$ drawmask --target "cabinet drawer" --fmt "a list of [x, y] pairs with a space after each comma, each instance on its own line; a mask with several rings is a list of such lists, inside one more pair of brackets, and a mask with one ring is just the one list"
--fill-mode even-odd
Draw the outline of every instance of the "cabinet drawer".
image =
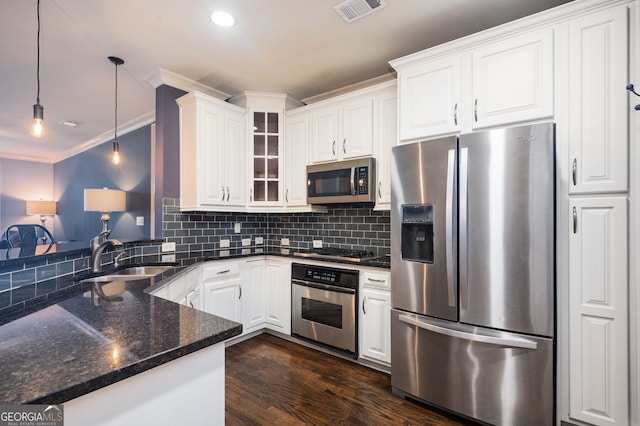
[[212, 262], [211, 264], [207, 264], [203, 265], [202, 270], [202, 282], [225, 278], [231, 276], [235, 276], [239, 275], [240, 271], [240, 262], [228, 262], [222, 263]]
[[370, 272], [366, 272], [361, 272], [360, 277], [360, 283], [362, 286], [379, 288], [390, 290], [390, 273], [380, 273]]

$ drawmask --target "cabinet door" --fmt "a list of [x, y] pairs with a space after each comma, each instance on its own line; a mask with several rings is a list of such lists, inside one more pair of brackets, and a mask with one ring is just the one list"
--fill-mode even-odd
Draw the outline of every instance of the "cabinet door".
[[220, 205], [225, 203], [226, 185], [225, 166], [224, 162], [225, 154], [225, 112], [214, 105], [204, 102], [198, 107], [200, 120], [198, 125], [200, 134], [196, 139], [199, 145], [197, 162], [199, 162], [195, 185], [199, 188], [198, 204], [207, 205]]
[[291, 284], [290, 263], [276, 260], [268, 260], [266, 264], [266, 274], [268, 281], [268, 288], [266, 320], [269, 328], [285, 334], [290, 335], [291, 331]]
[[264, 325], [266, 306], [265, 302], [266, 290], [268, 287], [268, 278], [265, 274], [266, 264], [266, 260], [256, 260], [254, 261], [247, 261], [246, 266], [246, 273], [241, 290], [241, 300], [243, 316], [244, 334]]
[[250, 137], [249, 174], [249, 204], [253, 206], [282, 206], [282, 173], [283, 157], [282, 152], [284, 144], [283, 140], [282, 123], [283, 109], [262, 109], [252, 109], [250, 113], [251, 125]]
[[237, 278], [233, 278], [217, 280], [204, 283], [202, 287], [202, 307], [204, 311], [227, 319], [242, 323], [240, 304], [240, 287], [241, 281], [238, 276]]
[[342, 108], [342, 133], [338, 148], [339, 152], [338, 154], [339, 158], [346, 159], [373, 155], [373, 102], [371, 98], [347, 102]]
[[574, 199], [570, 202], [571, 216], [569, 246], [569, 296], [570, 334], [569, 349], [570, 367], [569, 371], [570, 417], [595, 425], [628, 425], [628, 380], [627, 307], [628, 297], [627, 204], [626, 197]]
[[286, 181], [284, 199], [286, 207], [298, 207], [307, 206], [307, 177], [306, 173], [308, 138], [308, 115], [299, 116], [288, 117], [286, 136], [286, 151], [285, 156], [286, 172], [285, 177]]
[[[218, 164], [222, 169], [226, 170], [226, 181], [225, 185], [226, 193], [225, 201], [226, 205], [235, 206], [245, 206], [246, 202], [245, 186], [246, 172], [245, 161], [246, 163], [246, 155], [244, 131], [245, 127], [245, 115], [237, 112], [229, 112], [227, 116], [226, 128], [227, 134], [225, 146], [226, 155], [218, 158]], [[220, 164], [221, 160], [226, 163]]]
[[627, 83], [628, 61], [627, 50], [627, 6], [622, 6], [571, 21], [569, 25], [569, 93], [571, 105], [569, 109], [570, 193], [584, 193], [626, 191], [628, 187], [628, 139], [627, 135], [628, 123], [628, 114], [627, 91], [621, 90]]
[[400, 72], [398, 78], [399, 102], [399, 134], [400, 140], [408, 140], [455, 132], [459, 131], [458, 119], [460, 107], [460, 57], [456, 56], [415, 66], [405, 71]]
[[473, 129], [544, 118], [553, 116], [553, 29], [540, 31], [481, 47], [473, 51]]
[[391, 193], [390, 184], [390, 168], [391, 150], [397, 143], [397, 95], [395, 89], [377, 97], [376, 102], [377, 109], [376, 138], [376, 173], [377, 175], [376, 210], [386, 210], [390, 209], [390, 197]]
[[379, 290], [364, 288], [361, 292], [361, 343], [360, 354], [361, 356], [388, 363], [390, 362], [390, 348], [391, 344], [390, 329], [391, 304], [389, 291]]
[[328, 107], [311, 112], [311, 139], [310, 143], [311, 157], [310, 159], [312, 163], [331, 161], [338, 159], [338, 112], [336, 107]]

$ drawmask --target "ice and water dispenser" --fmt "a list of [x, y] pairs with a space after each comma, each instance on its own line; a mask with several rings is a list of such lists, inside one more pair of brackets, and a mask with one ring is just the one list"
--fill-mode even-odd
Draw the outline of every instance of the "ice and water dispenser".
[[434, 257], [433, 211], [433, 204], [421, 204], [419, 205], [402, 205], [402, 227], [401, 236], [402, 240], [401, 251], [403, 260], [427, 263], [434, 263]]

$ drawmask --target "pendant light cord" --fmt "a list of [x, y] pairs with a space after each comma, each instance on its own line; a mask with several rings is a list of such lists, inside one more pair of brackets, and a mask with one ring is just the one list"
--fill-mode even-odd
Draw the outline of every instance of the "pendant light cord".
[[118, 67], [119, 63], [115, 62], [115, 108], [114, 115], [115, 119], [114, 130], [114, 142], [117, 142], [117, 125], [118, 119], [117, 121], [118, 101]]
[[40, 72], [40, 0], [37, 0], [37, 93], [36, 104], [40, 105], [40, 80], [39, 76]]

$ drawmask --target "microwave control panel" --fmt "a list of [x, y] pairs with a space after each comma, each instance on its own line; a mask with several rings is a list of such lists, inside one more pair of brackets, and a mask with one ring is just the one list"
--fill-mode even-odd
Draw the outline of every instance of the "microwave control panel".
[[368, 167], [357, 167], [357, 191], [358, 195], [364, 195], [368, 194]]

